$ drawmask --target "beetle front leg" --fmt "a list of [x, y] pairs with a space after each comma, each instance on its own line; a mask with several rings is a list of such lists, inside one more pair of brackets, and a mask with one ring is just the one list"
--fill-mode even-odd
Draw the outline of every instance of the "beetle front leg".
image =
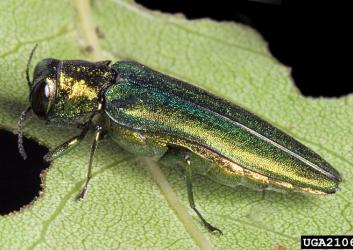
[[186, 153], [184, 159], [186, 163], [185, 165], [186, 179], [187, 190], [188, 194], [188, 198], [190, 206], [196, 213], [203, 223], [206, 228], [211, 232], [214, 233], [218, 233], [222, 234], [222, 231], [219, 229], [213, 226], [205, 220], [201, 213], [200, 213], [196, 207], [194, 200], [194, 198], [192, 188], [192, 170], [190, 157], [188, 153]]
[[53, 160], [58, 157], [67, 152], [75, 146], [79, 144], [78, 143], [82, 141], [86, 135], [89, 129], [89, 124], [85, 124], [80, 134], [71, 138], [67, 141], [60, 145], [54, 149], [48, 152], [43, 158], [44, 160], [48, 162]]
[[83, 188], [78, 196], [78, 199], [82, 200], [85, 196], [86, 195], [89, 183], [92, 176], [92, 168], [93, 158], [97, 148], [99, 140], [101, 139], [102, 134], [103, 130], [101, 126], [99, 125], [97, 125], [95, 129], [95, 134], [93, 142], [91, 148], [89, 162], [88, 168], [86, 181]]

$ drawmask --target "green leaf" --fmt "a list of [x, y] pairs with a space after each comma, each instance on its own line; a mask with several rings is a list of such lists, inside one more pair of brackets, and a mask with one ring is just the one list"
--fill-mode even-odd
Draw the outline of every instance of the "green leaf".
[[[25, 80], [24, 71], [29, 54], [35, 43], [40, 43], [34, 61], [47, 57], [67, 59], [78, 58], [91, 60], [106, 59], [118, 60], [124, 58], [134, 59], [155, 69], [192, 83], [242, 106], [264, 118], [315, 150], [340, 171], [346, 181], [341, 185], [342, 191], [329, 197], [316, 197], [297, 194], [285, 194], [270, 192], [260, 193], [241, 187], [234, 189], [221, 186], [201, 177], [194, 178], [196, 204], [207, 219], [225, 232], [221, 237], [209, 234], [189, 208], [183, 174], [180, 169], [161, 168], [149, 160], [140, 159], [121, 151], [110, 139], [101, 143], [95, 161], [94, 175], [86, 200], [79, 202], [74, 199], [85, 181], [91, 137], [71, 152], [56, 160], [45, 174], [43, 194], [32, 204], [15, 213], [0, 217], [0, 245], [5, 249], [82, 249], [150, 248], [161, 249], [271, 249], [283, 247], [293, 249], [300, 249], [300, 234], [353, 234], [352, 178], [353, 120], [353, 95], [340, 98], [304, 98], [296, 89], [290, 76], [290, 70], [279, 63], [269, 52], [266, 44], [256, 31], [246, 26], [230, 22], [218, 22], [207, 19], [190, 21], [179, 15], [169, 15], [148, 10], [130, 1], [117, 0], [85, 1], [56, 1], [0, 1], [0, 127], [14, 131], [20, 113], [27, 104], [28, 89]], [[32, 119], [25, 128], [25, 133], [52, 148], [79, 131], [47, 126], [37, 119]], [[96, 27], [103, 38], [97, 38]]]

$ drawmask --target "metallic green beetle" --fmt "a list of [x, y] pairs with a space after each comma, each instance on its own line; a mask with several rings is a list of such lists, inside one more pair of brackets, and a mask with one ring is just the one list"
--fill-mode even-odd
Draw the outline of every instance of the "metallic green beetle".
[[285, 133], [244, 109], [192, 85], [155, 71], [141, 64], [131, 61], [120, 61], [110, 66], [110, 60], [95, 63], [78, 60], [43, 59], [35, 67], [33, 81], [29, 80], [29, 66], [35, 49], [33, 49], [27, 65], [27, 79], [30, 90], [30, 106], [21, 114], [18, 125], [19, 150], [23, 157], [26, 157], [22, 144], [22, 123], [31, 109], [38, 116], [53, 124], [77, 126], [82, 129], [81, 133], [49, 152], [44, 159], [49, 161], [60, 155], [81, 141], [90, 129], [95, 129], [95, 135], [91, 150], [87, 178], [86, 182], [80, 194], [80, 198], [84, 197], [90, 180], [93, 157], [102, 134], [107, 133], [122, 148], [136, 155], [152, 157], [163, 164], [182, 166], [185, 170], [189, 203], [207, 228], [213, 232], [222, 232], [207, 222], [196, 208], [193, 196], [191, 179], [193, 174], [203, 175], [221, 184], [229, 186], [245, 185], [260, 190], [271, 189], [297, 191], [315, 194], [331, 194], [336, 192], [341, 181], [340, 174], [328, 163], [317, 154]]

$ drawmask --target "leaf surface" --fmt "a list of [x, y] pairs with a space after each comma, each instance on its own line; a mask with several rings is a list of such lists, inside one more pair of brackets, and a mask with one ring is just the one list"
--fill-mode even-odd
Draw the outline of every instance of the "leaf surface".
[[[169, 15], [148, 10], [130, 1], [117, 0], [87, 1], [55, 1], [15, 0], [0, 2], [0, 88], [0, 127], [14, 131], [20, 113], [28, 103], [28, 90], [25, 80], [24, 71], [30, 51], [35, 43], [40, 43], [33, 62], [48, 57], [65, 59], [110, 60], [132, 59], [165, 73], [192, 83], [248, 109], [290, 134], [319, 153], [340, 171], [345, 180], [341, 185], [342, 191], [329, 197], [316, 197], [297, 194], [285, 194], [269, 192], [260, 193], [241, 187], [234, 189], [221, 186], [201, 177], [194, 178], [196, 204], [207, 219], [225, 232], [220, 237], [209, 234], [201, 225], [198, 218], [189, 210], [183, 172], [179, 169], [160, 167], [145, 159], [139, 159], [122, 151], [110, 139], [101, 143], [95, 159], [94, 175], [86, 200], [78, 203], [75, 199], [85, 179], [92, 135], [71, 152], [56, 160], [44, 175], [44, 191], [41, 197], [22, 210], [0, 218], [0, 245], [5, 249], [83, 249], [125, 249], [129, 248], [166, 249], [271, 249], [282, 247], [300, 249], [300, 234], [353, 234], [352, 178], [353, 120], [353, 95], [336, 99], [303, 97], [295, 87], [289, 69], [280, 64], [269, 52], [266, 43], [254, 30], [246, 26], [230, 22], [217, 22], [207, 19], [189, 21], [180, 15]], [[47, 126], [37, 119], [32, 119], [25, 128], [25, 134], [36, 139], [52, 148], [79, 131]]]

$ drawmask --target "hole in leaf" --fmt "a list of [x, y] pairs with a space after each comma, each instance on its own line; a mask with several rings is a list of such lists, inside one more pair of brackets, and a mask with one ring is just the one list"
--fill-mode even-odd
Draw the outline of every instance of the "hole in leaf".
[[151, 1], [135, 0], [147, 8], [173, 14], [182, 12], [188, 19], [209, 18], [220, 21], [233, 21], [243, 23], [251, 26], [259, 32], [269, 44], [270, 51], [280, 62], [292, 68], [292, 76], [297, 87], [303, 95], [317, 97], [321, 96], [332, 97], [339, 97], [353, 92], [353, 76], [351, 68], [351, 59], [353, 55], [352, 37], [348, 35], [353, 20], [353, 16], [350, 12], [351, 8], [348, 4], [336, 3], [338, 4], [319, 2], [310, 7], [310, 2], [271, 0], [245, 1], [234, 1], [220, 0], [216, 2], [181, 0], [157, 0]]
[[31, 203], [41, 190], [41, 182], [40, 173], [50, 165], [42, 159], [44, 154], [49, 151], [46, 147], [39, 145], [36, 141], [28, 139], [24, 137], [24, 146], [28, 156], [27, 160], [24, 161], [18, 152], [17, 147], [17, 135], [4, 130], [0, 130], [0, 215], [5, 215], [11, 212], [20, 210], [20, 208]]

